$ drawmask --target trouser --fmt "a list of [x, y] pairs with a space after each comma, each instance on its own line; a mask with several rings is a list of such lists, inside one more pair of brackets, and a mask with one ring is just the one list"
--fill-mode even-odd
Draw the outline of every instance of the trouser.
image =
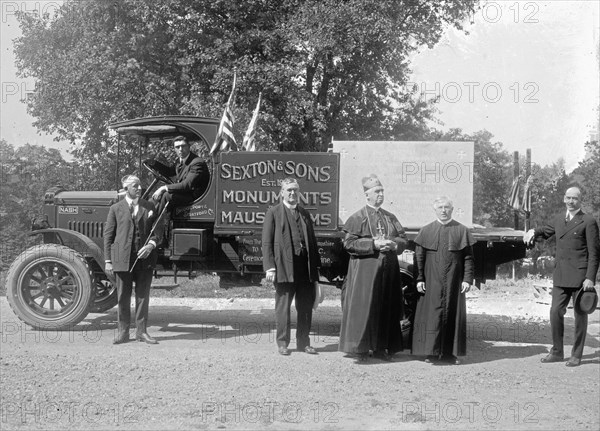
[[[564, 335], [564, 316], [566, 312], [568, 304], [572, 297], [575, 298], [578, 288], [566, 288], [554, 286], [552, 290], [552, 302], [550, 312], [550, 317], [553, 345], [551, 354], [562, 357], [564, 357], [563, 343]], [[574, 307], [575, 321], [575, 338], [571, 354], [572, 357], [581, 359], [587, 333], [588, 315], [585, 313], [578, 313]]]
[[173, 193], [173, 194], [167, 191], [162, 194], [157, 208], [158, 214], [161, 214], [168, 201], [169, 203], [169, 211], [173, 211], [174, 208], [179, 207], [185, 206], [192, 203], [196, 199], [191, 193], [187, 194]]
[[305, 252], [300, 256], [294, 256], [294, 282], [288, 283], [275, 283], [276, 290], [275, 295], [276, 337], [278, 347], [288, 347], [291, 336], [291, 314], [290, 310], [292, 301], [295, 296], [295, 305], [297, 313], [296, 347], [301, 350], [310, 345], [310, 340], [309, 335], [312, 322], [312, 309], [315, 298], [315, 292], [314, 283], [309, 280], [308, 271], [308, 259]]
[[136, 335], [140, 335], [146, 332], [149, 306], [149, 299], [152, 277], [152, 270], [148, 269], [135, 270], [132, 272], [115, 272], [118, 300], [117, 314], [119, 331], [128, 331], [130, 326], [131, 313], [130, 304], [133, 285], [135, 282], [135, 292], [136, 302], [135, 309]]

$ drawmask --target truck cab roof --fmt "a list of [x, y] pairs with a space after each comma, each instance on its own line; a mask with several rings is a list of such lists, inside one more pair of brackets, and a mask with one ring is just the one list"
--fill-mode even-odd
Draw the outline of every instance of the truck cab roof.
[[195, 141], [200, 139], [210, 146], [215, 141], [219, 125], [219, 120], [214, 118], [179, 115], [139, 118], [113, 123], [108, 127], [120, 135], [142, 137], [148, 139], [169, 139], [181, 135], [185, 136], [189, 139]]

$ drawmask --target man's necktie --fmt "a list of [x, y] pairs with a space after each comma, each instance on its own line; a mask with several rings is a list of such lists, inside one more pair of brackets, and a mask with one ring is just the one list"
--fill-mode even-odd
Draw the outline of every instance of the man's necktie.
[[134, 218], [134, 216], [135, 206], [133, 202], [132, 201], [129, 205], [130, 214], [132, 219]]

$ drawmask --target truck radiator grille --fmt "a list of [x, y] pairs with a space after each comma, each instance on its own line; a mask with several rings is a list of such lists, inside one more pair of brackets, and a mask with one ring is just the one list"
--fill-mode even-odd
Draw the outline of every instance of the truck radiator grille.
[[76, 231], [90, 238], [102, 238], [103, 236], [104, 222], [79, 221], [68, 221], [68, 229]]

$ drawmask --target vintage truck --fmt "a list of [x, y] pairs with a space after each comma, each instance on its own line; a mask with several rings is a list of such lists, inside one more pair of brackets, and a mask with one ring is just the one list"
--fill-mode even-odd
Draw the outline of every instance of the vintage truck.
[[[263, 151], [249, 152], [225, 152], [209, 158], [208, 151], [217, 134], [219, 123], [216, 119], [187, 116], [164, 116], [123, 121], [110, 126], [124, 141], [138, 145], [150, 156], [172, 146], [172, 139], [179, 135], [187, 136], [196, 151], [206, 157], [212, 175], [207, 190], [192, 204], [174, 210], [168, 219], [165, 242], [158, 248], [159, 256], [155, 277], [194, 277], [199, 272], [218, 273], [223, 280], [236, 276], [257, 283], [262, 277], [261, 229], [266, 209], [279, 201], [280, 180], [289, 176], [297, 177], [301, 185], [301, 203], [310, 211], [314, 222], [322, 264], [321, 282], [340, 285], [346, 273], [349, 258], [342, 245], [344, 220], [365, 203], [360, 184], [361, 177], [371, 172], [378, 173], [386, 189], [386, 208], [395, 213], [406, 228], [410, 240], [433, 216], [431, 203], [436, 195], [444, 194], [454, 198], [456, 218], [471, 227], [478, 242], [474, 246], [477, 283], [495, 278], [497, 264], [524, 257], [523, 232], [500, 228], [492, 229], [472, 226], [473, 142], [359, 142], [333, 141], [331, 151], [324, 153]], [[8, 301], [16, 315], [26, 323], [37, 328], [67, 329], [84, 319], [89, 312], [104, 312], [117, 304], [114, 280], [104, 272], [103, 233], [109, 207], [124, 196], [118, 191], [69, 191], [55, 185], [45, 193], [43, 213], [33, 221], [31, 235], [40, 235], [40, 243], [25, 250], [10, 266], [6, 281]], [[163, 163], [152, 157], [141, 163], [155, 178], [142, 195], [148, 198], [159, 182], [172, 182], [165, 174]], [[400, 255], [403, 286], [409, 300], [413, 286], [413, 266], [410, 251]]]

